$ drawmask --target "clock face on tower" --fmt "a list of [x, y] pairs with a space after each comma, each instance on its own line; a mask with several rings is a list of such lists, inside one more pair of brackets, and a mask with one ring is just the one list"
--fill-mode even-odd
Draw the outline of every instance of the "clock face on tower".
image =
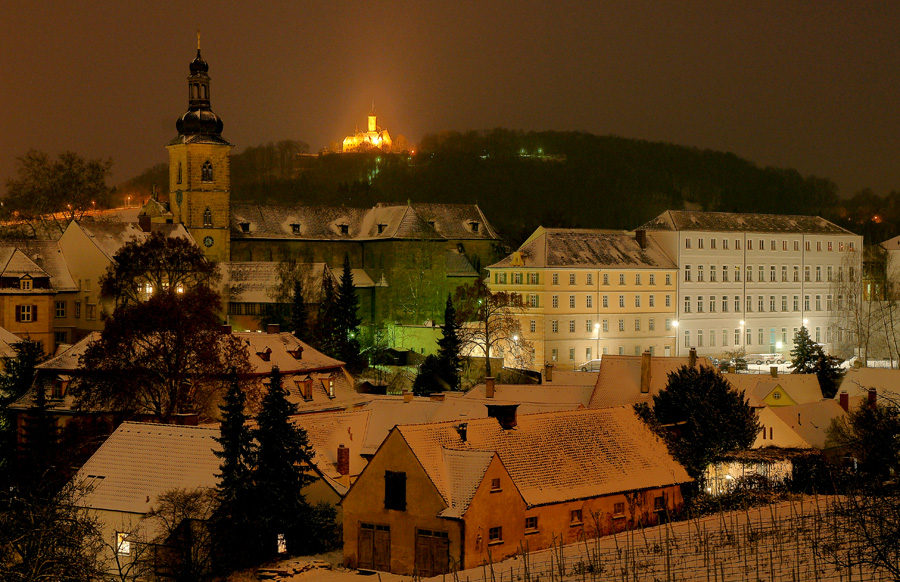
[[204, 237], [203, 242], [204, 246], [209, 247], [210, 247], [214, 244], [214, 240], [211, 236], [208, 236]]

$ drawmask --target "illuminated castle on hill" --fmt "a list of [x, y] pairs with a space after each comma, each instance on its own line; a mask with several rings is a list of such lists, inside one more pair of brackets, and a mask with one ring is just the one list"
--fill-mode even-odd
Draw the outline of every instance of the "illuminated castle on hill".
[[368, 116], [368, 122], [367, 131], [363, 132], [357, 131], [354, 135], [346, 137], [343, 141], [342, 152], [351, 152], [366, 151], [376, 149], [380, 150], [386, 153], [391, 152], [393, 148], [393, 142], [388, 131], [378, 127], [373, 103], [372, 111]]

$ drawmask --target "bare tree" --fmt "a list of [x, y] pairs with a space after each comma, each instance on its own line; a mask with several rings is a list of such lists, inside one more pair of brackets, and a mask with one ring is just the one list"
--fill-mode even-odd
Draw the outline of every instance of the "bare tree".
[[463, 347], [462, 353], [479, 354], [485, 357], [485, 376], [492, 376], [490, 356], [510, 354], [513, 360], [530, 360], [530, 345], [521, 339], [520, 325], [517, 316], [525, 312], [526, 306], [521, 295], [513, 293], [492, 293], [481, 278], [472, 283], [458, 288], [453, 302], [457, 307], [457, 317], [460, 322], [467, 322], [461, 326], [460, 335]]

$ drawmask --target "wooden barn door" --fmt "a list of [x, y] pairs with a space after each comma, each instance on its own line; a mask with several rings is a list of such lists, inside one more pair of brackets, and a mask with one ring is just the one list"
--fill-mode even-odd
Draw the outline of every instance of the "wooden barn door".
[[416, 545], [415, 564], [417, 576], [430, 577], [449, 572], [449, 537], [448, 532], [416, 529]]
[[358, 546], [358, 568], [385, 571], [390, 571], [390, 526], [365, 523], [361, 523], [360, 528]]

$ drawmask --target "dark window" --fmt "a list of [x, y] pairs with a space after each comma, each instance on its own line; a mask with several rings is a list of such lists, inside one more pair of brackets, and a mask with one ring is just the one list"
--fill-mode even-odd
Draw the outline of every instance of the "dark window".
[[203, 219], [203, 224], [206, 228], [213, 225], [212, 221], [212, 217], [211, 210], [207, 207], [204, 212]]
[[401, 472], [385, 471], [385, 509], [390, 509], [402, 511], [406, 511], [406, 476], [405, 472]]
[[178, 161], [177, 174], [177, 183], [180, 184], [182, 183], [182, 162]]
[[294, 223], [290, 225], [292, 229], [292, 233], [295, 234], [300, 234], [300, 224], [298, 223]]
[[614, 504], [614, 515], [624, 515], [624, 502], [617, 502], [615, 503]]
[[378, 234], [380, 234], [384, 233], [385, 230], [387, 225], [385, 224], [378, 224], [377, 226], [377, 230]]
[[488, 543], [502, 543], [502, 527], [494, 527], [489, 528]]
[[214, 180], [213, 167], [210, 161], [207, 160], [202, 166], [201, 175], [201, 180], [204, 182], [211, 182]]
[[489, 489], [493, 492], [499, 491], [501, 490], [500, 479], [498, 478], [492, 478], [491, 481], [491, 489]]
[[666, 507], [665, 506], [665, 500], [664, 496], [659, 496], [654, 498], [654, 511], [665, 511]]
[[525, 530], [538, 530], [538, 517], [526, 517], [525, 524]]
[[576, 510], [571, 510], [570, 515], [570, 520], [573, 525], [582, 524], [582, 512], [581, 508]]
[[341, 235], [342, 234], [349, 234], [349, 225], [345, 224], [341, 224], [342, 225], [339, 225]]

